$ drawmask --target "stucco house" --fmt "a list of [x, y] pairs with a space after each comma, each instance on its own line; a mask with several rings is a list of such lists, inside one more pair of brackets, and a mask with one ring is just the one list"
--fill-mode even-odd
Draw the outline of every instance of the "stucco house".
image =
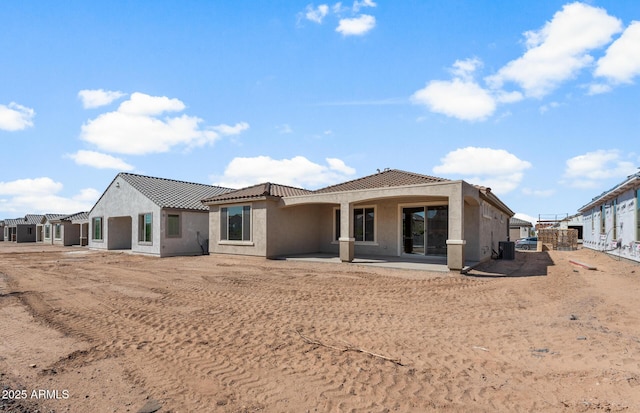
[[41, 221], [43, 216], [34, 214], [28, 214], [23, 218], [9, 219], [5, 219], [5, 240], [19, 243], [26, 242], [36, 242], [37, 238], [37, 224]]
[[640, 262], [640, 172], [633, 175], [628, 176], [626, 180], [596, 197], [578, 210], [582, 214], [583, 234], [583, 247], [604, 251], [610, 254]]
[[510, 219], [509, 228], [509, 232], [510, 240], [513, 241], [524, 238], [530, 237], [533, 229], [533, 224], [528, 221], [513, 217]]
[[[74, 214], [68, 215], [60, 219], [64, 222], [69, 222], [72, 226], [72, 230], [74, 235], [74, 239], [70, 239], [71, 245], [88, 246], [89, 226], [89, 213], [85, 211], [81, 212], [78, 212]], [[77, 233], [77, 241], [75, 239]]]
[[308, 253], [328, 253], [338, 255], [342, 261], [351, 262], [356, 257], [386, 256], [429, 259], [438, 258], [453, 270], [462, 269], [465, 265], [490, 259], [492, 250], [498, 251], [498, 242], [507, 240], [509, 229], [509, 219], [515, 214], [487, 188], [472, 185], [462, 180], [451, 180], [393, 169], [389, 169], [372, 175], [313, 191], [269, 183], [264, 183], [203, 199], [203, 203], [209, 207], [209, 249], [210, 253], [253, 255], [271, 258], [288, 255]]
[[120, 172], [113, 180], [89, 213], [90, 230], [89, 247], [94, 249], [123, 250], [158, 256], [191, 255], [208, 253], [208, 210], [199, 200], [228, 192], [227, 188]]
[[51, 245], [54, 244], [54, 239], [60, 240], [62, 231], [61, 226], [59, 219], [65, 216], [67, 214], [54, 214], [48, 213], [43, 215], [41, 221], [37, 224], [36, 229], [36, 241]]

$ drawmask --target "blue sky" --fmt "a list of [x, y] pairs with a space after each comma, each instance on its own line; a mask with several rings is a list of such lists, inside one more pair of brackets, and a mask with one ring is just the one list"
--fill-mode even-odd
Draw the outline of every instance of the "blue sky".
[[0, 7], [0, 142], [4, 151], [0, 179], [0, 219], [20, 217], [28, 213], [70, 213], [89, 209], [119, 171], [234, 187], [268, 181], [313, 189], [374, 173], [377, 169], [394, 168], [488, 186], [520, 217], [534, 219], [540, 214], [572, 214], [593, 198], [640, 168], [640, 87], [640, 4], [635, 0], [553, 1], [433, 0], [396, 2], [369, 0], [335, 3], [284, 1], [114, 1], [2, 2]]

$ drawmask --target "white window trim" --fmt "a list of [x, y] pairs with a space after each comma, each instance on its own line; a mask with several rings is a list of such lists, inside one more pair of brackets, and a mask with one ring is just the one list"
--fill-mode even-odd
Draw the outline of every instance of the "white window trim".
[[[138, 214], [138, 245], [142, 245], [146, 246], [153, 245], [154, 228], [154, 220], [152, 212], [146, 212]], [[141, 240], [141, 237], [144, 232], [144, 227], [146, 224], [144, 221], [144, 217], [147, 215], [151, 215], [151, 223], [150, 221], [151, 229], [151, 240]], [[140, 224], [142, 218], [142, 228]]]
[[[91, 228], [90, 226], [91, 234], [91, 241], [94, 242], [104, 242], [104, 216], [96, 216], [91, 218]], [[94, 238], [95, 234], [95, 221], [98, 217], [100, 220], [100, 234], [101, 238]]]

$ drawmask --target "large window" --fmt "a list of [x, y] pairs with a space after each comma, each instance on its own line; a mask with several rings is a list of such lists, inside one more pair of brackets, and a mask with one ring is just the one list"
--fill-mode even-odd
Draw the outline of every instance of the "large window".
[[221, 208], [220, 231], [220, 239], [230, 241], [251, 241], [251, 207], [247, 205], [248, 206], [239, 206], [225, 207]]
[[103, 240], [103, 221], [102, 217], [94, 217], [92, 220], [92, 232], [93, 240], [99, 240], [99, 241]]
[[138, 238], [139, 242], [148, 243], [152, 242], [152, 213], [146, 213], [144, 214], [140, 214], [139, 217], [138, 233], [139, 237]]
[[167, 214], [167, 237], [181, 237], [180, 228], [180, 214]]
[[50, 225], [48, 224], [46, 224], [44, 228], [45, 228], [45, 233], [44, 237], [45, 239], [49, 239], [51, 238], [51, 234]]
[[55, 224], [54, 227], [54, 238], [58, 240], [61, 239], [61, 224]]
[[372, 242], [375, 240], [374, 231], [375, 222], [374, 208], [354, 208], [354, 235], [355, 241], [362, 241]]

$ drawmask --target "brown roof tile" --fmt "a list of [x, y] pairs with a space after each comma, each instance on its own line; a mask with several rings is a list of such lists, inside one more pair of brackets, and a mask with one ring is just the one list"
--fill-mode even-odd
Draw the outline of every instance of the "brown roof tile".
[[284, 197], [308, 194], [312, 193], [312, 191], [300, 188], [277, 184], [267, 182], [240, 189], [215, 196], [202, 200], [203, 203], [236, 200], [240, 201], [265, 197]]
[[349, 191], [367, 189], [372, 189], [388, 187], [396, 187], [400, 186], [424, 184], [440, 182], [447, 182], [451, 180], [394, 169], [389, 169], [381, 172], [332, 186], [327, 187], [314, 191], [316, 193], [325, 193]]

